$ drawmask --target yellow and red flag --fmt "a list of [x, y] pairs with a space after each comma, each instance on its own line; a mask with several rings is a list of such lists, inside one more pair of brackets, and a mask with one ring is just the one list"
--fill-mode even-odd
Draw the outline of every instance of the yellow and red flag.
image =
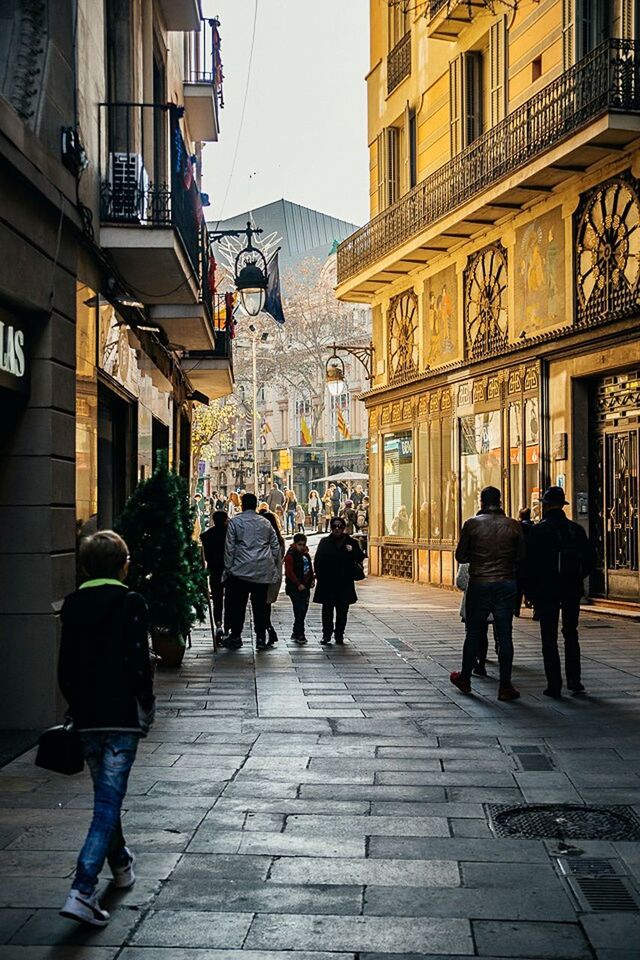
[[337, 415], [337, 424], [338, 430], [342, 438], [346, 440], [350, 438], [350, 432], [342, 410], [338, 408]]
[[304, 416], [301, 419], [300, 423], [301, 445], [306, 446], [311, 445], [312, 441], [312, 437], [311, 432]]

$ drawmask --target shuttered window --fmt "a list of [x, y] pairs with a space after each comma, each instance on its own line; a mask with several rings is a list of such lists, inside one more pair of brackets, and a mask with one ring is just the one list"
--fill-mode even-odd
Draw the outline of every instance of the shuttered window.
[[507, 25], [506, 16], [502, 18], [491, 26], [489, 40], [490, 74], [490, 125], [494, 126], [505, 117], [507, 110], [507, 65], [506, 61], [507, 41]]
[[385, 183], [385, 178], [386, 162], [385, 158], [386, 152], [385, 146], [386, 138], [384, 130], [377, 136], [377, 185], [378, 207], [378, 212], [382, 211], [386, 206]]
[[476, 51], [471, 51], [464, 54], [463, 85], [464, 124], [463, 129], [463, 147], [467, 146], [479, 137], [482, 132], [482, 110], [483, 106], [482, 83], [482, 54]]
[[450, 103], [450, 137], [451, 157], [455, 156], [461, 151], [462, 147], [461, 113], [462, 109], [462, 56], [459, 56], [450, 62], [449, 69]]
[[389, 127], [381, 132], [377, 139], [378, 167], [378, 207], [380, 212], [400, 198], [400, 130], [394, 127]]
[[562, 0], [562, 27], [563, 49], [563, 67], [565, 71], [574, 64], [576, 59], [575, 38], [576, 0]]

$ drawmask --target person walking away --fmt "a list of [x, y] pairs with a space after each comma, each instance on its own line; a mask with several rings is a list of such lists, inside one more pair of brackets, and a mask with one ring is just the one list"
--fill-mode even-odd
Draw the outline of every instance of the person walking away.
[[285, 558], [285, 590], [292, 603], [294, 618], [292, 638], [299, 646], [307, 643], [305, 632], [305, 621], [310, 599], [310, 594], [315, 582], [312, 564], [308, 549], [306, 536], [298, 532], [294, 537]]
[[[476, 653], [475, 663], [473, 669], [473, 674], [483, 677], [487, 676], [486, 664], [488, 653], [488, 626], [489, 622], [493, 624], [494, 642], [495, 640], [495, 625], [491, 613], [484, 625], [484, 630], [480, 635], [479, 644]], [[469, 563], [464, 563], [459, 565], [456, 577], [456, 586], [459, 590], [463, 591], [463, 595], [460, 608], [460, 616], [462, 621], [465, 625], [465, 640], [467, 635], [468, 627], [466, 612], [466, 597], [469, 584]], [[496, 652], [498, 648], [497, 643], [495, 643]]]
[[469, 584], [466, 595], [466, 621], [468, 625], [463, 649], [462, 670], [451, 672], [450, 681], [465, 695], [471, 692], [471, 675], [481, 645], [489, 616], [493, 616], [498, 645], [500, 676], [498, 699], [504, 701], [516, 700], [520, 695], [511, 682], [513, 655], [512, 624], [517, 594], [517, 581], [524, 557], [524, 539], [520, 523], [506, 516], [501, 506], [501, 493], [496, 487], [488, 486], [481, 491], [481, 508], [477, 515], [464, 523], [454, 557], [458, 563], [469, 563]]
[[321, 504], [319, 496], [316, 490], [312, 489], [309, 494], [307, 507], [307, 511], [311, 521], [311, 528], [312, 532], [318, 532], [319, 519]]
[[225, 585], [223, 580], [224, 568], [224, 556], [227, 528], [229, 520], [228, 514], [221, 510], [215, 510], [212, 516], [212, 525], [200, 535], [208, 574], [213, 607], [213, 616], [216, 634], [216, 638], [219, 643], [228, 631], [229, 624], [228, 611], [225, 607], [224, 601]]
[[278, 642], [279, 638], [275, 629], [272, 623], [272, 607], [278, 598], [282, 582], [283, 564], [286, 548], [285, 542], [282, 535], [279, 523], [275, 514], [268, 510], [267, 504], [261, 504], [258, 510], [259, 514], [265, 517], [271, 524], [276, 534], [280, 548], [280, 559], [277, 565], [278, 569], [278, 579], [273, 583], [269, 585], [267, 592], [267, 618], [266, 623], [267, 627], [268, 645], [273, 645]]
[[239, 495], [236, 491], [231, 491], [228, 498], [227, 509], [230, 520], [241, 512], [241, 503]]
[[71, 889], [60, 912], [62, 916], [97, 927], [105, 927], [110, 914], [100, 906], [97, 896], [98, 877], [106, 859], [112, 872], [114, 886], [124, 889], [133, 886], [135, 857], [124, 840], [120, 814], [140, 738], [145, 736], [153, 721], [155, 704], [148, 637], [148, 613], [145, 599], [125, 586], [129, 563], [128, 548], [123, 539], [112, 530], [97, 532], [80, 543], [79, 563], [87, 578], [80, 588], [66, 598], [61, 611], [61, 638], [58, 671], [59, 688], [68, 705], [67, 711], [80, 735], [83, 753], [91, 774], [94, 794], [93, 816], [86, 839], [80, 852]]
[[285, 498], [277, 482], [274, 482], [266, 498], [266, 501], [271, 512], [275, 512], [277, 506], [283, 507]]
[[304, 508], [299, 502], [296, 507], [295, 516], [296, 528], [296, 532], [299, 533], [305, 534], [305, 528], [306, 516]]
[[278, 581], [281, 550], [274, 527], [266, 518], [257, 514], [257, 497], [251, 493], [245, 493], [242, 498], [242, 512], [231, 519], [228, 525], [225, 547], [224, 570], [226, 597], [229, 607], [230, 636], [223, 644], [230, 649], [237, 649], [242, 646], [242, 636], [248, 599], [251, 598], [257, 650], [266, 650], [267, 616], [267, 595], [269, 585]]
[[539, 618], [544, 666], [547, 684], [544, 694], [553, 698], [560, 698], [562, 689], [562, 677], [558, 644], [558, 628], [561, 615], [564, 642], [566, 686], [576, 695], [586, 692], [581, 680], [581, 657], [578, 630], [580, 606], [585, 577], [592, 573], [595, 565], [595, 553], [582, 526], [568, 519], [562, 508], [567, 505], [563, 488], [554, 485], [547, 489], [542, 498], [543, 520], [531, 527], [527, 536], [527, 556], [525, 580], [525, 592]]
[[333, 517], [330, 522], [331, 534], [321, 539], [316, 552], [314, 566], [317, 583], [313, 601], [322, 605], [322, 645], [329, 644], [335, 631], [335, 644], [343, 644], [349, 606], [357, 602], [357, 596], [354, 585], [358, 571], [357, 566], [363, 563], [364, 555], [356, 541], [346, 533], [344, 520], [340, 517]]
[[352, 537], [356, 530], [356, 526], [357, 514], [352, 500], [346, 500], [340, 511], [340, 515], [345, 522], [345, 526], [346, 534]]
[[342, 497], [340, 487], [336, 484], [332, 484], [330, 488], [331, 490], [331, 501], [332, 515], [336, 518], [339, 514]]

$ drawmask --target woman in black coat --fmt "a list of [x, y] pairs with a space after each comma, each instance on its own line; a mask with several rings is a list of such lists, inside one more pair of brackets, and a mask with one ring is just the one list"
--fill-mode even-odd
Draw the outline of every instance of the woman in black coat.
[[313, 602], [322, 604], [322, 621], [323, 635], [321, 643], [325, 645], [330, 643], [335, 629], [335, 644], [343, 644], [349, 605], [358, 601], [354, 585], [357, 572], [356, 564], [362, 564], [364, 555], [356, 540], [346, 534], [345, 521], [340, 517], [333, 517], [330, 524], [331, 534], [320, 541], [315, 556], [314, 566], [317, 583]]

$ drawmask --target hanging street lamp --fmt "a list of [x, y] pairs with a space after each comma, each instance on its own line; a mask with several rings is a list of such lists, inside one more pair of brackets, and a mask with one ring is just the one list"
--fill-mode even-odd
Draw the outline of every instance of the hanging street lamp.
[[339, 355], [338, 351], [355, 357], [363, 366], [371, 387], [373, 383], [373, 361], [374, 349], [372, 344], [352, 346], [338, 345], [334, 342], [331, 346], [332, 352], [326, 364], [326, 381], [329, 392], [332, 396], [336, 397], [343, 393], [346, 388], [344, 363]]
[[263, 310], [268, 282], [268, 275], [266, 258], [260, 249], [253, 245], [253, 237], [262, 233], [262, 228], [253, 228], [249, 220], [244, 230], [214, 230], [209, 232], [210, 242], [215, 242], [224, 237], [237, 237], [246, 236], [248, 245], [236, 255], [234, 274], [234, 281], [244, 309], [249, 316], [256, 317]]

